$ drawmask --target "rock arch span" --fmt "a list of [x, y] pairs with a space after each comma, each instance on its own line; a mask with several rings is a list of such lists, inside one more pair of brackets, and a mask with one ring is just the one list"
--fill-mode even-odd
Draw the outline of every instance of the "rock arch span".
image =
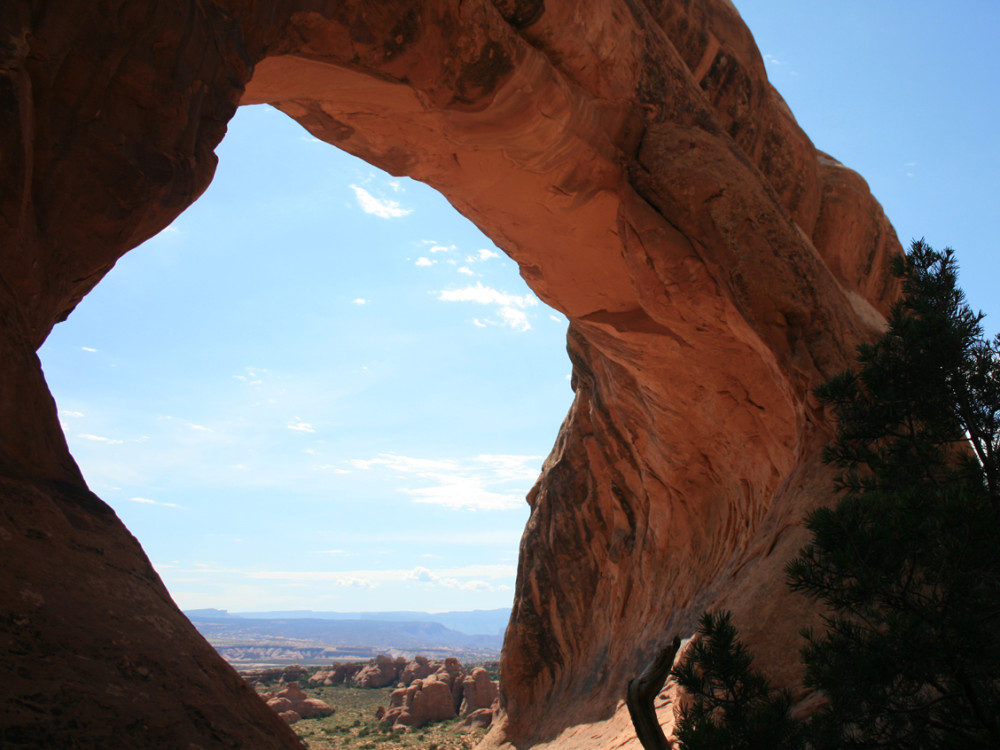
[[291, 747], [294, 742], [177, 612], [135, 540], [85, 484], [67, 450], [34, 350], [124, 252], [166, 226], [209, 182], [227, 121], [240, 103], [271, 102], [319, 137], [386, 169], [431, 183], [514, 259], [538, 296], [568, 315], [575, 401], [529, 500], [533, 510], [522, 541], [515, 605], [503, 656], [506, 716], [486, 743], [528, 747], [562, 734], [562, 746], [593, 747], [593, 739], [576, 740], [571, 726], [610, 718], [629, 678], [667, 633], [689, 630], [705, 606], [731, 606], [768, 664], [786, 681], [794, 680], [792, 636], [811, 615], [784, 592], [780, 570], [803, 537], [797, 523], [805, 510], [828, 496], [829, 477], [817, 458], [829, 431], [808, 390], [850, 360], [855, 343], [878, 329], [893, 289], [884, 261], [899, 249], [894, 233], [861, 178], [814, 148], [770, 84], [750, 34], [727, 0], [584, 2], [521, 0], [342, 2], [315, 0], [184, 0], [9, 2], [0, 13], [3, 191], [0, 195], [0, 443], [2, 647], [3, 740], [13, 746], [114, 740], [137, 745]]

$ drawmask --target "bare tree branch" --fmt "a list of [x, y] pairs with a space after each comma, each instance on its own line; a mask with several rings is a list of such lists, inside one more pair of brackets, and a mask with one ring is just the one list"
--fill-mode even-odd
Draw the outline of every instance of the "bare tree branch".
[[680, 637], [675, 637], [670, 645], [664, 648], [646, 667], [638, 678], [632, 680], [628, 683], [626, 703], [638, 738], [644, 750], [670, 750], [671, 746], [661, 728], [655, 712], [654, 702], [666, 680], [681, 644]]

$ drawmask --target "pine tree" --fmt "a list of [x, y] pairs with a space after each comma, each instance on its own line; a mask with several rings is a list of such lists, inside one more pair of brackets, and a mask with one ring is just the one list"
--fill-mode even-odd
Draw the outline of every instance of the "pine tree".
[[791, 699], [787, 692], [772, 689], [766, 677], [752, 666], [752, 655], [738, 637], [729, 612], [707, 613], [702, 616], [696, 638], [685, 657], [672, 673], [688, 697], [689, 705], [680, 718], [676, 733], [683, 750], [790, 750], [801, 747], [800, 725], [789, 717]]
[[843, 470], [837, 481], [844, 495], [835, 507], [816, 510], [806, 521], [814, 538], [788, 567], [790, 586], [826, 604], [825, 633], [806, 633], [807, 684], [824, 692], [830, 703], [812, 722], [816, 747], [913, 748], [1000, 748], [1000, 468], [997, 457], [1000, 446], [1000, 342], [984, 339], [980, 316], [971, 312], [957, 283], [957, 267], [952, 251], [936, 252], [919, 240], [894, 269], [903, 280], [903, 298], [892, 309], [887, 333], [875, 343], [859, 347], [859, 370], [838, 376], [817, 390], [817, 396], [833, 410], [839, 431], [824, 458]]

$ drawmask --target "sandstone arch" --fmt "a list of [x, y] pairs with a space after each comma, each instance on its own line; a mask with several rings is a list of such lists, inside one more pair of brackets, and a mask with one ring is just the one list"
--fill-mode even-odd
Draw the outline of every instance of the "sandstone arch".
[[292, 747], [291, 735], [261, 707], [176, 611], [138, 546], [103, 503], [89, 493], [65, 446], [34, 350], [123, 253], [166, 225], [206, 187], [214, 168], [213, 151], [238, 103], [272, 102], [318, 136], [390, 171], [434, 185], [513, 257], [537, 294], [569, 316], [576, 399], [530, 499], [533, 510], [522, 543], [515, 607], [503, 655], [506, 716], [489, 741], [525, 747], [613, 713], [628, 678], [668, 632], [689, 630], [702, 607], [731, 606], [785, 680], [794, 678], [782, 645], [809, 614], [782, 591], [780, 568], [800, 539], [797, 522], [805, 508], [824, 499], [829, 482], [817, 458], [827, 430], [808, 388], [847, 363], [856, 342], [878, 328], [893, 287], [885, 274], [886, 256], [899, 250], [894, 233], [861, 178], [814, 149], [769, 83], [750, 35], [727, 0], [584, 2], [513, 0], [363, 2], [204, 0], [179, 2], [50, 0], [42, 5], [9, 2], [0, 13], [3, 191], [0, 195], [0, 469], [3, 614], [0, 737], [13, 746], [111, 738], [137, 745]]

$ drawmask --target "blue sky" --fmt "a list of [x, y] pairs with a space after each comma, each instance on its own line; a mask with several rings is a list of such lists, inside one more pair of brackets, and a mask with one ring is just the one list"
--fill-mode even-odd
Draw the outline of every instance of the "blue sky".
[[[528, 512], [524, 500], [571, 401], [564, 318], [537, 300], [499, 249], [426, 185], [387, 175], [314, 139], [286, 116], [263, 106], [241, 109], [219, 151], [220, 166], [210, 190], [168, 229], [125, 257], [42, 348], [41, 357], [70, 445], [92, 489], [109, 502], [142, 544], [181, 608], [360, 610], [451, 610], [510, 606], [519, 537]], [[957, 248], [970, 301], [990, 314], [987, 327], [997, 331], [1000, 309], [994, 290], [998, 260], [989, 240], [998, 213], [997, 88], [990, 59], [1000, 6], [992, 2], [841, 2], [828, 4], [746, 0], [736, 3], [756, 36], [772, 79], [815, 144], [863, 174], [905, 241], [918, 236]]]

